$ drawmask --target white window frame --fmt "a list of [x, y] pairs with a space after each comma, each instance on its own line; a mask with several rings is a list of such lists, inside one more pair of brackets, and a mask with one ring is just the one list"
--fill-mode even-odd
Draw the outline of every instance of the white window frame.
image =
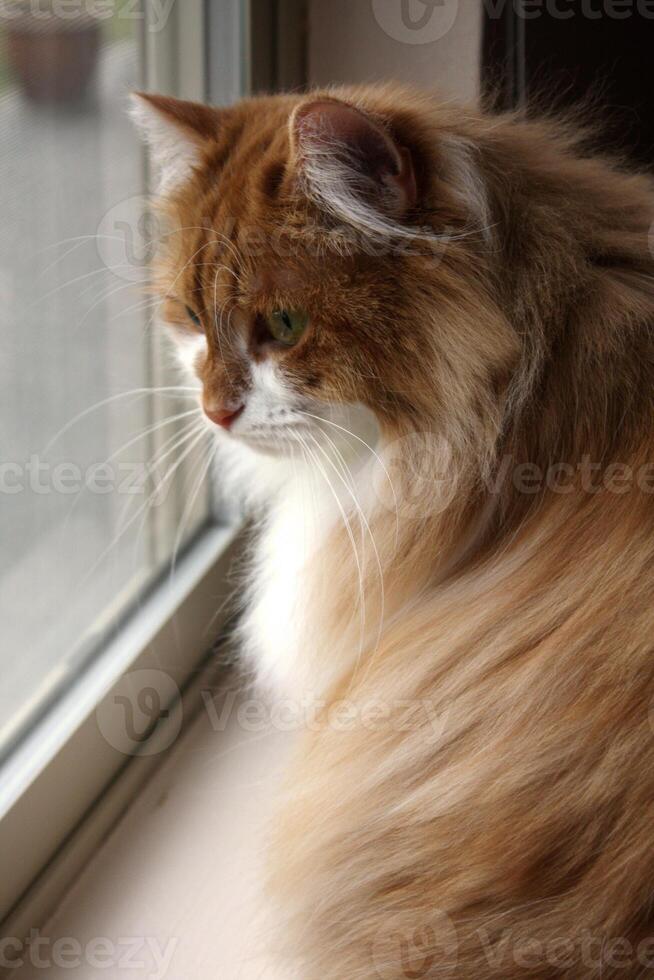
[[[0, 769], [0, 935], [22, 937], [43, 925], [72, 881], [143, 784], [145, 777], [161, 760], [161, 754], [126, 756], [98, 726], [95, 712], [114, 697], [122, 678], [134, 670], [165, 668], [181, 693], [180, 703], [166, 713], [172, 718], [181, 709], [188, 722], [199, 699], [201, 668], [228, 614], [229, 568], [235, 552], [241, 550], [239, 529], [215, 524], [207, 527], [179, 563], [173, 577], [167, 577], [35, 726]], [[210, 0], [176, 0], [164, 30], [143, 32], [147, 89], [199, 100], [220, 94], [218, 77], [210, 87], [207, 53], [216, 22], [216, 5]], [[221, 32], [223, 52], [229, 49], [235, 70], [248, 62], [241, 56], [248, 44], [249, 0], [221, 0], [220, 13], [231, 32]], [[224, 102], [247, 93], [247, 74], [242, 67]], [[166, 742], [166, 723], [160, 723], [153, 736]], [[213, 27], [208, 31], [210, 10]]]

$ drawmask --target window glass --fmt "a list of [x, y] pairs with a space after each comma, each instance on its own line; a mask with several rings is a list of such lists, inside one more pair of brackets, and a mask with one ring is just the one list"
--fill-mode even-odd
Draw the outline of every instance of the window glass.
[[45, 705], [76, 677], [111, 629], [136, 605], [178, 548], [207, 516], [207, 494], [199, 482], [203, 458], [184, 455], [195, 436], [198, 419], [191, 391], [174, 391], [181, 379], [165, 370], [152, 322], [157, 306], [145, 289], [155, 228], [142, 195], [146, 171], [142, 151], [126, 113], [127, 92], [143, 84], [145, 42], [141, 8], [133, 2], [64, 4], [51, 0], [0, 1], [0, 214], [0, 622], [0, 756], [5, 753]]

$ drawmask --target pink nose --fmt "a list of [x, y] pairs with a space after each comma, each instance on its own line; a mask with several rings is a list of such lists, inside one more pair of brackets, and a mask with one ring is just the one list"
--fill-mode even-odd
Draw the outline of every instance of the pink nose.
[[208, 418], [216, 424], [226, 429], [230, 429], [233, 424], [242, 413], [244, 409], [243, 404], [235, 410], [230, 408], [224, 408], [216, 409], [210, 408], [204, 405], [204, 411]]

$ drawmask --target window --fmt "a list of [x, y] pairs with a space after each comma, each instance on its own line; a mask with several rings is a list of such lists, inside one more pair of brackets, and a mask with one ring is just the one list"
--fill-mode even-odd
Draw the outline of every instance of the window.
[[[0, 756], [7, 753], [46, 705], [95, 652], [108, 633], [142, 597], [164, 565], [207, 516], [206, 480], [191, 447], [202, 439], [193, 391], [178, 390], [179, 378], [164, 368], [160, 347], [150, 325], [157, 306], [145, 290], [156, 228], [147, 209], [142, 152], [126, 114], [126, 93], [145, 84], [143, 15], [133, 4], [114, 4], [108, 16], [82, 14], [63, 21], [53, 4], [30, 0], [5, 19], [0, 128], [6, 134], [1, 173], [3, 232], [0, 248], [4, 357], [1, 389], [3, 426], [2, 511], [3, 684], [0, 693]], [[152, 23], [151, 30], [165, 31], [163, 20]]]
[[143, 160], [125, 114], [125, 93], [142, 84], [140, 22], [115, 8], [110, 18], [63, 21], [45, 4], [24, 4], [4, 24], [3, 88], [0, 97], [0, 130], [5, 134], [0, 183], [3, 230], [0, 246], [4, 346], [2, 392], [3, 445], [2, 512], [3, 685], [0, 691], [0, 754], [6, 754], [24, 730], [92, 652], [104, 634], [144, 592], [163, 557], [157, 528], [175, 523], [175, 496], [161, 492], [161, 503], [149, 508], [146, 500], [154, 482], [147, 470], [158, 448], [184, 429], [162, 419], [184, 414], [192, 403], [151, 390], [158, 379], [153, 362], [153, 336], [144, 329], [150, 310], [140, 290], [147, 275], [147, 221], [137, 194], [142, 184]]
[[[194, 392], [184, 388], [153, 322], [157, 305], [146, 289], [156, 227], [147, 202], [147, 160], [126, 114], [129, 90], [144, 88], [199, 100], [206, 97], [208, 26], [231, 58], [212, 88], [216, 101], [229, 101], [243, 93], [248, 3], [232, 0], [218, 6], [196, 0], [137, 3], [132, 0], [6, 0], [0, 6], [0, 202], [4, 219], [0, 236], [0, 541], [0, 602], [2, 617], [0, 716], [0, 921], [13, 907], [114, 776], [130, 760], [97, 721], [96, 713], [126, 672], [142, 667], [160, 670], [178, 693], [209, 646], [220, 619], [226, 550], [234, 532], [214, 519], [199, 417]], [[67, 793], [52, 793], [65, 773]]]
[[[84, 863], [143, 783], [144, 776], [200, 701], [199, 677], [228, 608], [230, 562], [239, 545], [239, 530], [205, 479], [208, 457], [194, 428], [192, 392], [181, 388], [163, 337], [153, 326], [155, 300], [145, 291], [157, 228], [148, 204], [148, 161], [126, 116], [127, 95], [133, 87], [224, 104], [258, 88], [299, 87], [304, 77], [306, 0], [0, 0], [0, 200], [3, 218], [0, 244], [0, 601], [2, 620], [0, 708], [0, 920], [6, 935], [19, 936], [42, 924]], [[142, 677], [148, 678], [147, 700], [135, 739], [126, 747], [126, 699], [141, 711]]]

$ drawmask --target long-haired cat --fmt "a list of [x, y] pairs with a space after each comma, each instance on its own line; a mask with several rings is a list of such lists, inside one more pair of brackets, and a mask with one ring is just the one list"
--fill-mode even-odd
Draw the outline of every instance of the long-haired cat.
[[254, 99], [221, 110], [151, 95], [135, 97], [135, 114], [161, 170], [160, 201], [169, 225], [156, 279], [183, 361], [201, 383], [203, 408], [230, 458], [224, 475], [247, 494], [261, 521], [241, 630], [244, 660], [260, 690], [307, 711], [271, 851], [268, 896], [278, 916], [276, 941], [303, 980], [423, 977], [490, 978], [638, 978], [654, 970], [654, 734], [650, 712], [654, 689], [654, 269], [649, 240], [654, 194], [650, 180], [594, 155], [572, 125], [477, 113], [393, 85]]

